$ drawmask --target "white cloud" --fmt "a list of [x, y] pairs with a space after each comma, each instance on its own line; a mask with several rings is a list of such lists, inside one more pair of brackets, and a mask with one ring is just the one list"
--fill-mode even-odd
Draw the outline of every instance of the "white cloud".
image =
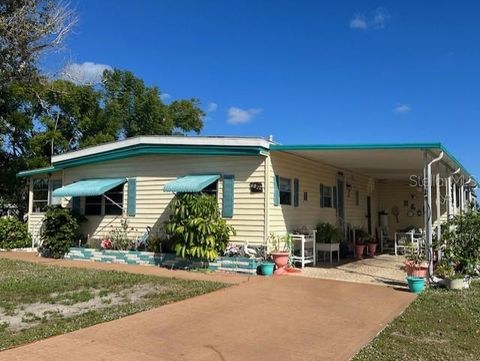
[[161, 93], [160, 97], [162, 101], [165, 101], [171, 98], [171, 95], [168, 93]]
[[207, 111], [208, 113], [216, 111], [218, 107], [218, 104], [214, 102], [210, 102], [207, 107], [206, 113]]
[[375, 10], [372, 22], [371, 23], [372, 26], [377, 29], [381, 29], [385, 27], [385, 23], [388, 19], [390, 16], [386, 9], [380, 8], [379, 8]]
[[381, 29], [385, 28], [386, 23], [390, 16], [387, 10], [383, 8], [378, 8], [372, 12], [368, 18], [363, 14], [359, 13], [354, 15], [350, 21], [350, 28], [357, 30], [366, 30], [370, 28], [377, 29]]
[[350, 28], [354, 29], [365, 30], [368, 28], [368, 25], [364, 15], [360, 14], [356, 14], [350, 21]]
[[398, 104], [393, 110], [394, 113], [399, 114], [405, 114], [411, 111], [411, 106], [408, 104]]
[[230, 107], [228, 110], [228, 117], [227, 122], [234, 125], [247, 123], [248, 122], [252, 120], [255, 116], [262, 112], [262, 109], [255, 108], [247, 109], [243, 109], [236, 107]]
[[106, 70], [112, 70], [111, 66], [104, 64], [99, 64], [91, 62], [85, 62], [81, 64], [77, 63], [72, 63], [67, 65], [62, 71], [60, 75], [60, 78], [71, 81], [77, 84], [90, 85], [94, 85], [100, 83], [102, 80], [103, 72]]

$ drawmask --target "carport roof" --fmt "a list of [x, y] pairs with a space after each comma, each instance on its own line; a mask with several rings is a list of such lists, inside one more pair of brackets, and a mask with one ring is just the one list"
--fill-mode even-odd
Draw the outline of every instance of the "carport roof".
[[446, 174], [454, 171], [459, 168], [465, 177], [472, 176], [451, 153], [440, 143], [390, 143], [388, 144], [324, 144], [302, 145], [286, 145], [274, 144], [270, 145], [270, 152], [285, 152], [334, 166], [342, 169], [349, 170], [364, 174], [377, 179], [404, 179], [412, 175], [423, 175], [424, 155], [426, 151], [429, 161], [444, 151], [444, 156], [441, 162], [440, 173]]

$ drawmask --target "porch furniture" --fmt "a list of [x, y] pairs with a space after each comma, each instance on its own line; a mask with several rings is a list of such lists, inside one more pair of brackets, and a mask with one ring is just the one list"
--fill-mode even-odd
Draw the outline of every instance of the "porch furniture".
[[316, 231], [313, 231], [311, 235], [297, 234], [291, 234], [292, 240], [292, 253], [291, 255], [292, 263], [300, 263], [302, 268], [304, 268], [306, 264], [311, 264], [316, 265]]
[[323, 252], [324, 257], [323, 257], [325, 262], [325, 260], [326, 254], [329, 253], [330, 259], [329, 257], [330, 263], [331, 265], [332, 263], [332, 256], [333, 252], [337, 252], [337, 262], [340, 262], [340, 248], [339, 250], [340, 243], [318, 243], [317, 242], [316, 247], [317, 252]]
[[411, 245], [412, 245], [418, 250], [420, 246], [420, 242], [422, 239], [423, 235], [422, 233], [408, 232], [395, 232], [395, 253], [396, 257], [398, 254], [398, 250], [403, 249], [404, 253], [406, 248], [407, 247]]
[[387, 232], [385, 228], [379, 227], [377, 229], [377, 234], [380, 245], [380, 251], [383, 252], [385, 248], [386, 249], [393, 249], [395, 246], [395, 239], [390, 237]]

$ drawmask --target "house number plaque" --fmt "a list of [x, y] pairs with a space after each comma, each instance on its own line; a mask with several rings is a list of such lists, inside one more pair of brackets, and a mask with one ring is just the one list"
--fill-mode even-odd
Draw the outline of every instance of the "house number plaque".
[[263, 191], [263, 186], [261, 182], [251, 182], [250, 185], [250, 192], [253, 193], [262, 193]]

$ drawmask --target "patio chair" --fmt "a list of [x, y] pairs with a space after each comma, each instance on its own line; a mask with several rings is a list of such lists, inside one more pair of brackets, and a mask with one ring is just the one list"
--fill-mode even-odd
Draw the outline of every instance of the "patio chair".
[[298, 234], [292, 234], [292, 252], [291, 257], [292, 263], [300, 263], [302, 268], [304, 268], [306, 264], [311, 264], [316, 265], [316, 252], [315, 248], [316, 238], [316, 231], [313, 231], [310, 235]]
[[399, 249], [404, 251], [405, 253], [405, 249], [409, 246], [413, 246], [417, 251], [419, 249], [421, 240], [422, 240], [422, 235], [421, 233], [417, 233], [416, 234], [414, 230], [406, 232], [395, 232], [395, 254], [397, 257]]
[[382, 252], [386, 249], [394, 249], [395, 245], [395, 240], [389, 236], [385, 228], [381, 227], [377, 227], [377, 234], [380, 246], [380, 251]]

